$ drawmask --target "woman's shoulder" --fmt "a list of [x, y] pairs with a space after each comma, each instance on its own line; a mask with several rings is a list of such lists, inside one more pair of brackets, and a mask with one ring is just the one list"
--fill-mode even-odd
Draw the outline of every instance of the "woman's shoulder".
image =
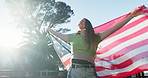
[[70, 33], [72, 34], [67, 34], [68, 38], [68, 42], [74, 41], [73, 40], [73, 38], [74, 40], [77, 35], [77, 33]]
[[78, 34], [76, 33], [72, 33], [70, 34], [66, 34], [69, 36], [73, 36]]

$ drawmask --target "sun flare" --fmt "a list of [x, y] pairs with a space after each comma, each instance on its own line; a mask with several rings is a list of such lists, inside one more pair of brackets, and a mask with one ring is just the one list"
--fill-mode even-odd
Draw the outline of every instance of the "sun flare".
[[10, 48], [16, 48], [19, 42], [20, 42], [20, 37], [21, 39], [20, 35], [21, 36], [18, 30], [17, 32], [17, 29], [11, 28], [12, 29], [8, 28], [9, 29], [1, 28], [4, 29], [0, 31], [0, 37], [1, 35], [0, 42], [0, 47], [4, 47], [7, 48], [5, 47]]
[[7, 8], [3, 7], [4, 8], [0, 8], [1, 12], [0, 13], [0, 18], [1, 16], [0, 21], [0, 47], [3, 48], [3, 47], [8, 48], [16, 48], [21, 39], [21, 32], [13, 25], [11, 21], [15, 19], [11, 18], [13, 17], [11, 16], [10, 15]]

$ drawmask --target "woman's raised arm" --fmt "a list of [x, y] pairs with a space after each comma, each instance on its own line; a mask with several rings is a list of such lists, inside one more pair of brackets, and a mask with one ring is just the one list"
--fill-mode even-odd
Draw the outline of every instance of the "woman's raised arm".
[[112, 28], [105, 31], [101, 33], [100, 34], [101, 40], [105, 39], [107, 37], [112, 34], [119, 29], [129, 22], [132, 18], [142, 14], [142, 12], [143, 14], [142, 9], [139, 9], [137, 8], [133, 10], [129, 16], [119, 23]]
[[54, 35], [67, 42], [68, 42], [68, 36], [63, 34], [58, 33], [53, 30], [49, 28], [48, 27], [47, 32], [49, 32]]

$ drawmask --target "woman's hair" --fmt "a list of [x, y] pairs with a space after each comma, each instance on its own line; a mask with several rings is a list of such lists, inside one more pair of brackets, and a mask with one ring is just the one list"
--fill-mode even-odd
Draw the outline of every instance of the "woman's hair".
[[98, 47], [96, 45], [98, 44], [97, 41], [99, 38], [94, 32], [94, 31], [93, 27], [91, 23], [88, 19], [84, 18], [85, 22], [85, 28], [86, 30], [85, 31], [84, 38], [86, 42], [89, 46], [88, 45], [89, 48], [93, 47], [93, 49], [96, 49]]

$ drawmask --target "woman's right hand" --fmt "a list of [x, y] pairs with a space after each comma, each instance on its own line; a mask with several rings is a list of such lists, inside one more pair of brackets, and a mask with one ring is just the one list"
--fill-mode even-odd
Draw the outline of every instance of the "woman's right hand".
[[68, 36], [63, 34], [58, 33], [53, 30], [49, 28], [45, 30], [48, 32], [49, 32], [57, 37], [58, 37], [63, 40], [67, 42], [68, 42]]

